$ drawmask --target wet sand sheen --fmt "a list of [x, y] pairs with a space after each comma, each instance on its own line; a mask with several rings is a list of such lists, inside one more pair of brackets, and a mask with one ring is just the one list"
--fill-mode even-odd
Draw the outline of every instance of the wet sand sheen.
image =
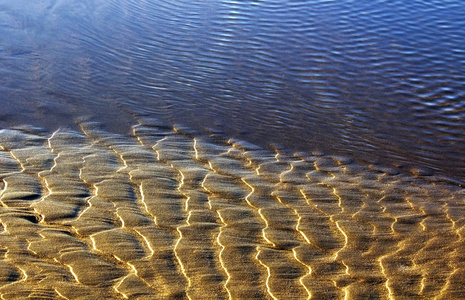
[[206, 299], [453, 299], [465, 298], [464, 238], [465, 210], [463, 189], [423, 174], [404, 175], [394, 169], [361, 165], [347, 158], [298, 153], [292, 156], [279, 152], [273, 153], [242, 141], [228, 140], [216, 136], [202, 137], [180, 128], [168, 128], [148, 119], [141, 119], [139, 124], [133, 127], [133, 137], [104, 132], [97, 123], [81, 123], [81, 132], [61, 129], [50, 135], [36, 128], [0, 130], [1, 228], [0, 293], [3, 299], [31, 298], [84, 299], [92, 298], [167, 299], [179, 298]]

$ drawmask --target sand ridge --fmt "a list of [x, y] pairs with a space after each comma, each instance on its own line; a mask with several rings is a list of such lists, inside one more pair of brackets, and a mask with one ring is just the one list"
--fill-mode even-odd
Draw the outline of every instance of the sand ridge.
[[387, 299], [465, 299], [463, 252], [465, 248], [463, 235], [465, 206], [463, 189], [421, 172], [408, 175], [378, 165], [363, 165], [345, 157], [305, 153], [289, 155], [278, 149], [272, 152], [240, 140], [228, 139], [215, 135], [201, 136], [184, 128], [164, 126], [155, 121], [142, 118], [133, 128], [132, 136], [109, 133], [98, 123], [80, 123], [81, 132], [65, 129], [48, 134], [37, 128], [4, 129], [0, 131], [0, 221], [2, 230], [0, 234], [0, 294], [3, 299], [37, 298], [58, 299], [87, 299], [91, 297], [122, 299]]

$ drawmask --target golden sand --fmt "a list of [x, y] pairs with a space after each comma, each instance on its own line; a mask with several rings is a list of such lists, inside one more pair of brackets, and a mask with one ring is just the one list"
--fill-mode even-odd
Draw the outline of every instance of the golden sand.
[[111, 134], [99, 128], [98, 124], [83, 123], [81, 132], [61, 129], [49, 135], [33, 128], [0, 131], [0, 229], [0, 292], [2, 299], [40, 298], [49, 299], [311, 299], [465, 299], [465, 247], [463, 234], [465, 221], [465, 197], [463, 189], [431, 176], [401, 174], [393, 169], [358, 164], [347, 158], [304, 154], [288, 156], [278, 152], [274, 153], [244, 142], [211, 137], [200, 137], [181, 130], [162, 127], [142, 119], [133, 129], [133, 136]]

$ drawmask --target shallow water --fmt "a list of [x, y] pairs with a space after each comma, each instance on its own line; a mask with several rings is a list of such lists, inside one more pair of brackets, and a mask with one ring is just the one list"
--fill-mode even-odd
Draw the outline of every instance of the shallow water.
[[134, 121], [132, 115], [149, 114], [172, 124], [182, 124], [198, 130], [212, 128], [266, 147], [271, 143], [278, 143], [292, 150], [335, 152], [368, 160], [440, 171], [455, 180], [463, 181], [465, 164], [460, 154], [464, 152], [465, 28], [465, 9], [460, 1], [347, 1], [129, 1], [41, 1], [32, 4], [26, 1], [0, 4], [0, 75], [2, 79], [0, 94], [2, 106], [0, 125], [5, 127], [26, 122], [54, 130], [61, 126], [72, 125], [83, 115], [104, 122], [114, 131], [126, 130]]
[[163, 127], [149, 119], [140, 119], [131, 136], [108, 133], [97, 123], [80, 123], [80, 131], [58, 130], [49, 136], [36, 128], [0, 131], [0, 167], [2, 183], [0, 215], [2, 255], [0, 262], [0, 293], [4, 299], [35, 297], [67, 299], [88, 298], [174, 299], [464, 299], [464, 190], [430, 176], [406, 176], [393, 169], [358, 164], [348, 157], [298, 154], [294, 156], [269, 151], [241, 140], [226, 140], [219, 136], [199, 137], [188, 131]]
[[48, 298], [106, 297], [117, 298], [272, 298], [425, 299], [464, 299], [463, 233], [465, 125], [465, 8], [460, 1], [197, 1], [68, 1], [17, 1], [0, 4], [0, 115], [1, 240], [0, 293], [3, 298], [43, 297]]

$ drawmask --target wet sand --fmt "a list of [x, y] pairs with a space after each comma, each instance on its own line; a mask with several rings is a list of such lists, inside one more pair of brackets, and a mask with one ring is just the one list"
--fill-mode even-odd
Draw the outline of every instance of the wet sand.
[[290, 155], [278, 150], [272, 152], [242, 141], [216, 136], [200, 136], [186, 129], [163, 126], [150, 119], [140, 119], [131, 136], [106, 132], [96, 123], [80, 123], [81, 131], [61, 129], [51, 134], [33, 127], [0, 130], [0, 224], [0, 292], [2, 299], [110, 299], [457, 299], [465, 299], [465, 246], [464, 242], [465, 206], [463, 189], [419, 170], [413, 174], [404, 174], [393, 168], [358, 163], [346, 157], [306, 153]]

